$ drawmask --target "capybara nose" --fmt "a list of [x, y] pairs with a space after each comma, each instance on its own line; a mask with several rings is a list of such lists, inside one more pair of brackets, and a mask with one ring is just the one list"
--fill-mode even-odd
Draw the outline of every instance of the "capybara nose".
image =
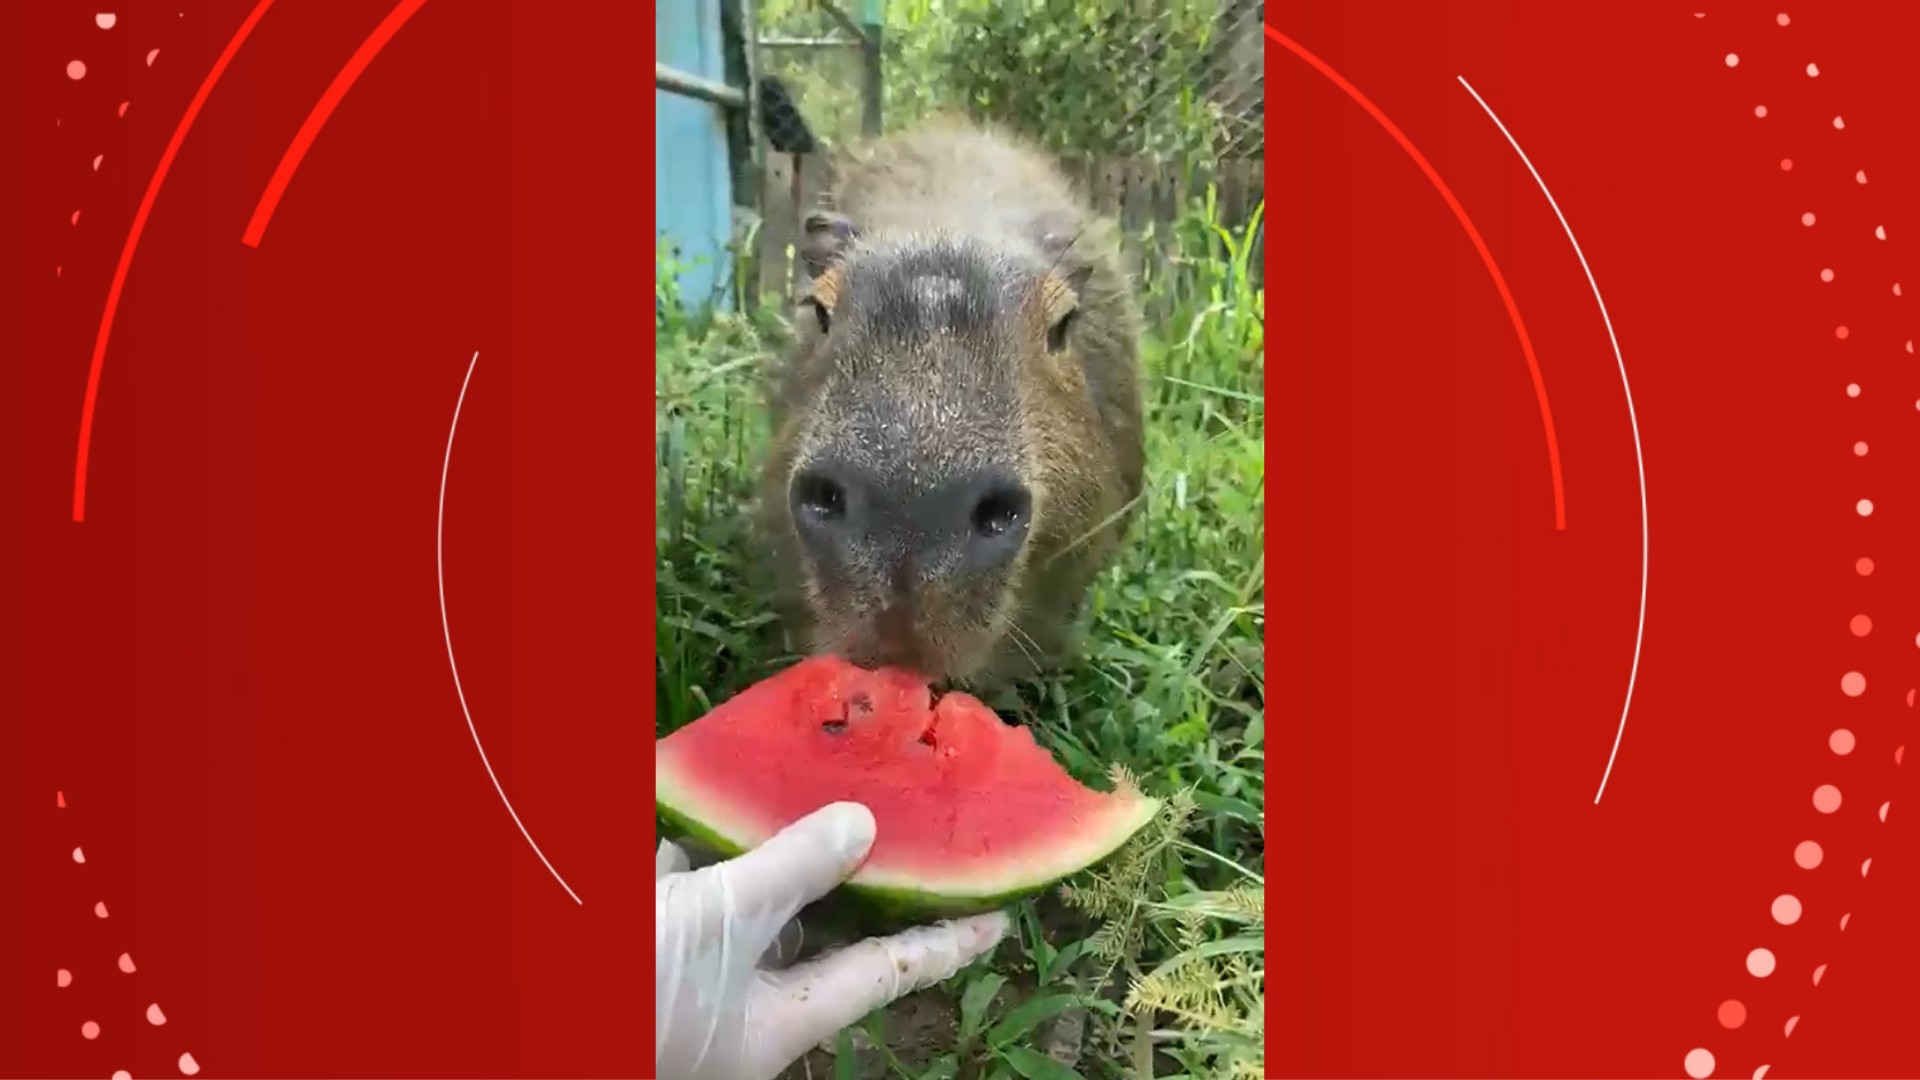
[[817, 462], [797, 472], [790, 487], [790, 512], [803, 543], [815, 559], [843, 563], [858, 549], [868, 564], [935, 574], [954, 567], [979, 572], [1009, 565], [1026, 541], [1032, 508], [1031, 492], [1005, 472], [985, 471], [941, 484], [916, 497], [903, 499], [858, 470], [833, 462]]

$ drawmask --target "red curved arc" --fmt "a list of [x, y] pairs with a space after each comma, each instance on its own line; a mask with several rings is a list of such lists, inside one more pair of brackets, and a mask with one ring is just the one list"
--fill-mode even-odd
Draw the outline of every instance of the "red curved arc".
[[1565, 531], [1565, 502], [1562, 470], [1557, 437], [1542, 373], [1530, 338], [1514, 297], [1490, 249], [1464, 208], [1434, 167], [1397, 125], [1356, 87], [1323, 61], [1299, 44], [1268, 25], [1263, 27], [1268, 37], [1291, 51], [1342, 89], [1387, 131], [1423, 172], [1445, 201], [1468, 236], [1493, 280], [1518, 338], [1530, 372], [1544, 428], [1554, 496], [1556, 529]]
[[397, 32], [425, 4], [426, 0], [402, 0], [375, 28], [351, 56], [323, 93], [293, 138], [265, 188], [242, 237], [242, 242], [256, 248], [290, 181], [316, 137], [358, 78]]
[[161, 156], [137, 209], [108, 290], [92, 356], [82, 411], [75, 470], [73, 521], [84, 522], [86, 489], [91, 438], [106, 349], [128, 271], [158, 193], [183, 142], [208, 97], [236, 53], [274, 0], [258, 0], [212, 65], [180, 119]]

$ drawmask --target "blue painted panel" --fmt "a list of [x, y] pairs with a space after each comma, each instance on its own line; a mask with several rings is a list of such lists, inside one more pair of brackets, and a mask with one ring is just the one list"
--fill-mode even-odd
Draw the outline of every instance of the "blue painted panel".
[[[681, 286], [686, 300], [695, 305], [717, 296], [728, 284], [727, 246], [732, 232], [732, 192], [724, 108], [656, 88], [656, 214], [659, 232], [681, 250], [680, 261], [698, 263], [682, 271]], [[661, 0], [656, 9], [656, 38], [658, 61], [717, 82], [725, 82], [720, 0]]]

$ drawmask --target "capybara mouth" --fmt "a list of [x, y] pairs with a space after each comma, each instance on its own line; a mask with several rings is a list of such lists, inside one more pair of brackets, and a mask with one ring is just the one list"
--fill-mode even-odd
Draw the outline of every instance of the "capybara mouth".
[[926, 683], [929, 694], [929, 708], [935, 705], [948, 693], [966, 688], [964, 678], [927, 669], [920, 665], [883, 662], [871, 656], [852, 656], [841, 653], [832, 653], [837, 657], [867, 671], [889, 669], [911, 673]]
[[855, 648], [841, 652], [841, 657], [866, 670], [892, 669], [910, 672], [930, 682], [947, 676], [946, 665], [916, 649]]
[[842, 642], [839, 647], [824, 650], [868, 671], [888, 668], [911, 673], [926, 681], [937, 690], [963, 682], [972, 674], [958, 654], [933, 647], [910, 637], [892, 637], [884, 644], [864, 635], [851, 642]]

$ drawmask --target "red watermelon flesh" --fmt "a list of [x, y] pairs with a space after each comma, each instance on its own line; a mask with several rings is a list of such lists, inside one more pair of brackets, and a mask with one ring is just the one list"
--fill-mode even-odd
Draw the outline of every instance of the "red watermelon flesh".
[[1159, 803], [1128, 787], [1108, 794], [1078, 784], [1022, 727], [1008, 726], [976, 698], [951, 692], [934, 701], [924, 680], [897, 670], [868, 671], [841, 660], [814, 657], [762, 681], [656, 744], [656, 806], [669, 823], [726, 854], [751, 849], [805, 815], [835, 801], [855, 801], [870, 807], [877, 821], [876, 844], [848, 886], [895, 907], [955, 913], [982, 910], [1037, 891], [1110, 855], [1154, 815]]

